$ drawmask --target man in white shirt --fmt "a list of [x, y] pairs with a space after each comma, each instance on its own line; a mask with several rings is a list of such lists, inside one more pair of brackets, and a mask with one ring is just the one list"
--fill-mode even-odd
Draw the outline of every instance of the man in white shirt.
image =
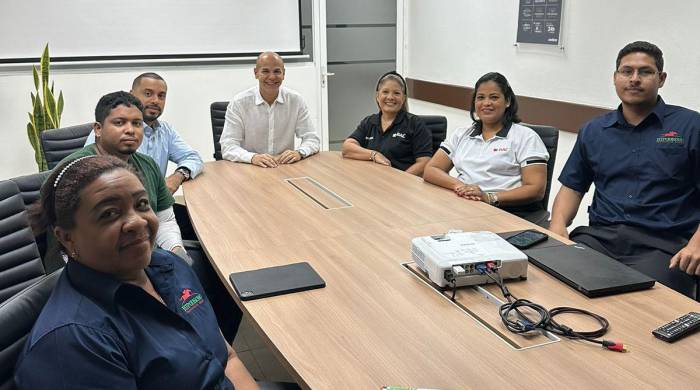
[[[281, 86], [285, 75], [283, 59], [275, 52], [264, 52], [258, 57], [254, 71], [258, 85], [237, 94], [228, 106], [225, 117], [225, 122], [220, 141], [223, 158], [231, 161], [250, 163], [262, 167], [272, 168], [282, 164], [294, 163], [319, 151], [320, 142], [303, 98], [295, 91]], [[294, 149], [295, 136], [301, 139], [299, 147]]]

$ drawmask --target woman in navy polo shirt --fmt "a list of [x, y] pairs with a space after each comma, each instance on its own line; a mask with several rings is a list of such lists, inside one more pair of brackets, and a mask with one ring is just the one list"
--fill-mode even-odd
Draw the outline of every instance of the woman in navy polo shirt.
[[381, 112], [368, 116], [362, 120], [355, 131], [345, 140], [342, 146], [343, 157], [360, 160], [370, 161], [383, 165], [397, 168], [418, 176], [422, 176], [425, 165], [432, 155], [432, 138], [429, 130], [418, 116], [408, 113], [406, 83], [402, 76], [395, 72], [388, 72], [380, 77], [377, 83], [375, 98]]
[[[506, 78], [498, 72], [484, 74], [476, 83], [470, 113], [473, 122], [472, 126], [455, 129], [451, 137], [445, 140], [425, 168], [424, 180], [454, 191], [457, 195], [466, 199], [485, 202], [535, 222], [542, 214], [541, 201], [545, 192], [546, 184], [548, 152], [540, 137], [531, 129], [519, 124], [517, 99]], [[457, 172], [457, 178], [448, 174], [454, 166]]]
[[257, 385], [221, 334], [212, 307], [193, 271], [184, 261], [169, 252], [152, 249], [159, 222], [149, 204], [149, 198], [140, 180], [126, 163], [114, 157], [90, 156], [75, 160], [55, 169], [43, 185], [40, 201], [31, 212], [33, 226], [37, 232], [51, 227], [69, 259], [55, 288], [28, 338], [17, 365], [15, 380], [19, 389], [99, 389], [233, 389], [256, 389]]

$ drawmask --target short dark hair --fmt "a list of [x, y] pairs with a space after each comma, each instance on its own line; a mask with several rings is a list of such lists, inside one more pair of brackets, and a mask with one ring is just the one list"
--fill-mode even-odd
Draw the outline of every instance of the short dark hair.
[[134, 106], [140, 110], [138, 111], [143, 111], [143, 106], [139, 99], [127, 92], [122, 91], [118, 91], [102, 96], [100, 100], [99, 100], [95, 109], [95, 120], [101, 124], [103, 124], [104, 120], [111, 112], [115, 108], [121, 105], [128, 107]]
[[69, 229], [73, 228], [75, 224], [74, 216], [80, 204], [80, 192], [100, 176], [118, 169], [124, 169], [134, 174], [143, 182], [142, 178], [124, 161], [112, 156], [101, 155], [84, 157], [71, 161], [67, 161], [55, 168], [51, 174], [43, 184], [41, 188], [39, 200], [29, 208], [29, 217], [34, 234], [38, 235], [54, 227]]
[[661, 73], [663, 70], [664, 62], [663, 57], [663, 53], [660, 48], [653, 44], [649, 42], [643, 41], [635, 41], [624, 46], [619, 52], [616, 61], [616, 71], [620, 67], [621, 59], [627, 55], [634, 53], [641, 52], [649, 55], [654, 58], [657, 69]]
[[[163, 81], [165, 84], [165, 81], [161, 76], [156, 73], [152, 72], [147, 72], [141, 74], [134, 79], [132, 83], [132, 90], [138, 87], [139, 84], [143, 78], [148, 78]], [[167, 87], [167, 82], [166, 85]]]
[[505, 129], [508, 128], [514, 123], [518, 123], [521, 121], [517, 114], [518, 108], [517, 98], [507, 80], [503, 75], [497, 72], [491, 72], [484, 75], [478, 79], [475, 85], [471, 100], [470, 116], [474, 122], [475, 127], [478, 129], [482, 129], [482, 121], [475, 116], [475, 102], [478, 88], [482, 84], [489, 81], [492, 81], [496, 83], [509, 104], [505, 111], [501, 121]]

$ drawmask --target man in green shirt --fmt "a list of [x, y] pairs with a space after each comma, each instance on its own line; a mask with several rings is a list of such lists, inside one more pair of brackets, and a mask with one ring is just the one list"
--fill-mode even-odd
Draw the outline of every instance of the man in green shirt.
[[191, 260], [184, 248], [180, 231], [174, 216], [173, 209], [174, 200], [157, 165], [153, 159], [143, 154], [136, 152], [143, 138], [143, 123], [142, 104], [137, 98], [126, 92], [120, 91], [105, 95], [99, 101], [95, 110], [95, 120], [94, 129], [97, 140], [95, 144], [88, 145], [66, 157], [59, 165], [85, 156], [96, 155], [110, 155], [122, 159], [135, 169], [143, 178], [145, 188], [148, 194], [151, 207], [159, 218], [159, 227], [156, 237], [156, 245], [162, 248], [173, 252], [183, 258], [191, 264]]

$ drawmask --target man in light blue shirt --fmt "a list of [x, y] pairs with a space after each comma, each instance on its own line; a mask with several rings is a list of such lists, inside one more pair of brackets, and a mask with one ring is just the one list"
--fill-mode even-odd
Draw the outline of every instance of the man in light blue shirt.
[[[158, 120], [164, 109], [168, 87], [162, 77], [155, 73], [149, 73], [140, 74], [133, 82], [131, 91], [142, 103], [144, 107], [143, 113], [144, 121], [144, 137], [138, 151], [153, 158], [159, 167], [161, 172], [166, 179], [166, 184], [171, 193], [175, 193], [182, 183], [197, 176], [201, 172], [203, 162], [198, 152], [189, 146], [169, 123]], [[168, 161], [174, 162], [178, 167], [173, 174], [166, 177]], [[95, 143], [94, 132], [91, 132], [84, 145]]]

